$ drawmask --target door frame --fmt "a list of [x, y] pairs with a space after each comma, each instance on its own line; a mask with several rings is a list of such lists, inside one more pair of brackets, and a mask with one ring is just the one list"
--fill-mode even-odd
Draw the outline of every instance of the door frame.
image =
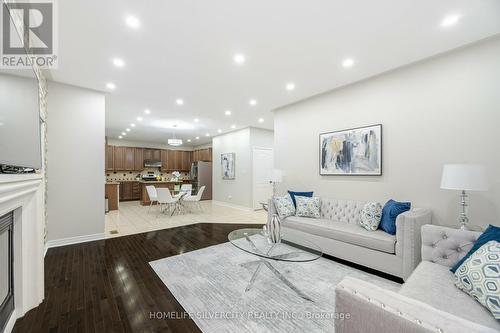
[[255, 173], [255, 150], [264, 150], [271, 151], [273, 154], [273, 169], [274, 167], [274, 148], [257, 146], [252, 146], [252, 208], [254, 211], [257, 210], [261, 210], [264, 208], [262, 207], [255, 207], [255, 196], [256, 192]]

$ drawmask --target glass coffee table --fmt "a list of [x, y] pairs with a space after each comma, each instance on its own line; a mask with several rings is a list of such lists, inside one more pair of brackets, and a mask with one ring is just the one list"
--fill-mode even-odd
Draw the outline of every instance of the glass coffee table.
[[239, 229], [231, 232], [228, 236], [228, 240], [239, 249], [256, 256], [257, 260], [242, 264], [245, 266], [257, 264], [256, 268], [245, 291], [249, 291], [252, 287], [259, 273], [264, 266], [268, 268], [274, 275], [302, 298], [312, 302], [312, 299], [300, 290], [273, 265], [273, 262], [281, 261], [284, 262], [307, 262], [316, 260], [322, 256], [322, 251], [320, 247], [308, 241], [301, 240], [302, 245], [298, 245], [287, 239], [286, 235], [283, 236], [281, 243], [271, 243], [264, 234], [262, 229], [246, 228], [248, 229]]

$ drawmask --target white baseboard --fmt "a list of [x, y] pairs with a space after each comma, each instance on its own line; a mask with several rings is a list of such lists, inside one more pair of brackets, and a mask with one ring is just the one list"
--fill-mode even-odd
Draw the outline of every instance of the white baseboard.
[[46, 249], [56, 247], [87, 242], [92, 241], [101, 240], [105, 238], [105, 234], [103, 233], [100, 233], [96, 234], [87, 235], [72, 237], [48, 241], [46, 245]]
[[212, 204], [223, 206], [240, 210], [249, 212], [254, 210], [253, 209], [253, 208], [248, 207], [229, 203], [220, 201], [212, 200]]

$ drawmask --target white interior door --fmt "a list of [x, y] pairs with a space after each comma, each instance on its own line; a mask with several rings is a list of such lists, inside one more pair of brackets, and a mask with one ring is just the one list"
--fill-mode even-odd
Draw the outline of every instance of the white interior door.
[[266, 202], [272, 195], [272, 184], [270, 183], [271, 175], [274, 163], [273, 156], [273, 148], [258, 148], [254, 147], [253, 150], [253, 205], [254, 209], [262, 209], [260, 202]]

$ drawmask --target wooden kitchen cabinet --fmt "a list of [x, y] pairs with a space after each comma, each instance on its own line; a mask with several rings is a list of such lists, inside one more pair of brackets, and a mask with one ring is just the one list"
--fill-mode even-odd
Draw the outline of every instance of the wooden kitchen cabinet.
[[141, 196], [141, 187], [139, 182], [137, 181], [126, 181], [120, 183], [120, 201], [140, 200]]
[[147, 148], [145, 149], [144, 150], [144, 160], [149, 160], [160, 161], [161, 159], [161, 150], [159, 149], [151, 149]]
[[182, 158], [181, 169], [187, 171], [189, 171], [191, 168], [192, 156], [192, 152], [190, 151], [183, 151]]
[[212, 148], [204, 148], [206, 149], [201, 149], [193, 151], [193, 161], [212, 161]]
[[134, 163], [134, 170], [138, 171], [142, 171], [144, 168], [144, 155], [143, 153], [144, 149], [142, 148], [135, 148]]
[[162, 151], [161, 149], [161, 171], [166, 172], [170, 171], [169, 170], [169, 165], [168, 154], [169, 150], [167, 150], [163, 149]]
[[114, 170], [120, 171], [125, 170], [125, 151], [126, 151], [125, 147], [117, 146], [115, 146], [114, 149]]
[[134, 171], [135, 169], [135, 148], [131, 147], [125, 147], [124, 156], [124, 170], [129, 171]]
[[114, 169], [114, 146], [112, 146], [106, 145], [105, 163], [106, 167], [106, 171], [113, 171]]

